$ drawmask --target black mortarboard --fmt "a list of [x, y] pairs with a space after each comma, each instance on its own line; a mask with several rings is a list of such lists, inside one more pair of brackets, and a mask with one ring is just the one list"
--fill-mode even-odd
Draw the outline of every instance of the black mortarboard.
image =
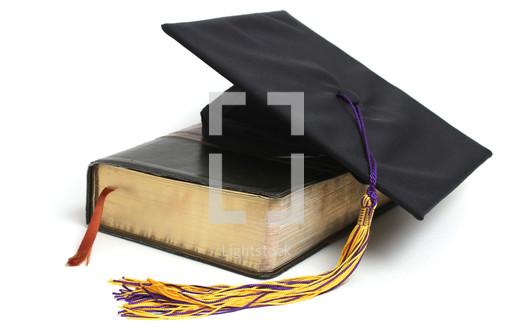
[[[163, 24], [163, 30], [227, 79], [239, 90], [247, 93], [247, 106], [230, 107], [223, 115], [223, 137], [235, 134], [239, 140], [221, 139], [225, 145], [246, 145], [262, 135], [269, 139], [285, 141], [298, 152], [314, 152], [326, 154], [338, 161], [360, 179], [368, 182], [368, 166], [358, 132], [348, 105], [335, 95], [340, 91], [350, 96], [361, 108], [369, 144], [378, 164], [378, 189], [399, 205], [420, 219], [490, 156], [491, 152], [447, 123], [422, 105], [304, 25], [284, 11], [237, 16], [187, 23]], [[304, 92], [304, 138], [290, 137], [290, 107], [282, 105], [267, 105], [267, 92]], [[209, 119], [203, 114], [203, 124]], [[267, 145], [270, 149], [275, 149], [275, 145]], [[214, 135], [209, 140], [216, 141]]]
[[[261, 155], [279, 155], [300, 152], [316, 155], [327, 155], [338, 162], [369, 186], [367, 194], [363, 196], [359, 219], [346, 244], [335, 268], [321, 274], [239, 286], [216, 285], [211, 287], [163, 283], [149, 279], [141, 281], [125, 278], [111, 282], [124, 287], [116, 294], [117, 299], [126, 301], [121, 314], [128, 317], [145, 318], [186, 318], [225, 313], [251, 308], [286, 304], [308, 299], [331, 290], [344, 283], [356, 268], [367, 246], [371, 221], [376, 201], [374, 188], [378, 169], [378, 189], [399, 205], [420, 219], [490, 156], [491, 152], [454, 128], [405, 93], [389, 83], [283, 11], [214, 19], [196, 22], [163, 25], [163, 30], [234, 84], [229, 92], [246, 92], [246, 105], [233, 105], [222, 109], [222, 136], [210, 132], [212, 112], [208, 106], [202, 111], [203, 133], [208, 139], [232, 150]], [[268, 103], [268, 93], [303, 93], [303, 136], [290, 135], [293, 122], [290, 107], [282, 103]], [[75, 265], [87, 258], [95, 235], [92, 224], [97, 231], [105, 198], [112, 189], [106, 187], [100, 196], [83, 244], [69, 263]]]

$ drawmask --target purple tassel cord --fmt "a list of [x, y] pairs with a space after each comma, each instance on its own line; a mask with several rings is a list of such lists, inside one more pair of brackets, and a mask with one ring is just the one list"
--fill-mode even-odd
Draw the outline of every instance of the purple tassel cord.
[[377, 180], [377, 164], [375, 159], [373, 155], [370, 150], [368, 142], [361, 109], [358, 104], [354, 103], [348, 96], [340, 92], [336, 96], [340, 97], [343, 101], [349, 104], [352, 109], [356, 119], [361, 138], [364, 148], [368, 164], [369, 170], [369, 185], [367, 191], [367, 193], [371, 200], [372, 206], [372, 210], [376, 206], [378, 201], [377, 196], [376, 188]]

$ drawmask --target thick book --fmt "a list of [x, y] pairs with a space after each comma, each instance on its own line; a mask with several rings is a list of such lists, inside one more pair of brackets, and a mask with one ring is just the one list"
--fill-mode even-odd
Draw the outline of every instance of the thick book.
[[[275, 276], [340, 236], [346, 227], [356, 222], [360, 207], [360, 199], [365, 190], [366, 186], [359, 182], [343, 167], [326, 156], [304, 156], [303, 188], [291, 189], [291, 165], [289, 157], [272, 158], [252, 156], [228, 151], [202, 138], [200, 125], [196, 125], [91, 163], [88, 170], [87, 221], [89, 221], [100, 192], [104, 187], [116, 187], [115, 191], [106, 200], [100, 227], [101, 231], [211, 264], [252, 277], [266, 278]], [[210, 216], [210, 166], [211, 154], [220, 154], [222, 158], [221, 188], [215, 188], [222, 204], [222, 210], [245, 212], [245, 220], [238, 222], [213, 221]], [[293, 205], [292, 197], [295, 192], [302, 192], [302, 205]], [[379, 208], [390, 201], [379, 192]]]

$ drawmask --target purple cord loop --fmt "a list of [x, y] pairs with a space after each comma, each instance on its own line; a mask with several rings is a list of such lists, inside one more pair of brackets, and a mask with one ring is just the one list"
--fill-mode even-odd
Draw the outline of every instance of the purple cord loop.
[[377, 204], [378, 199], [377, 198], [376, 186], [377, 182], [377, 164], [375, 159], [370, 150], [367, 138], [362, 114], [361, 109], [358, 104], [358, 102], [354, 103], [349, 97], [341, 92], [339, 92], [335, 95], [339, 97], [345, 102], [349, 104], [353, 111], [357, 121], [357, 123], [361, 138], [365, 151], [369, 169], [369, 185], [367, 190], [367, 194], [371, 200], [371, 208], [373, 209]]

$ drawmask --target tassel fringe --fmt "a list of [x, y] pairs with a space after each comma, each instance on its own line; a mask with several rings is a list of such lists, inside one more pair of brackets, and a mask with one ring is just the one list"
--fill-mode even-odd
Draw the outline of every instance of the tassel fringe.
[[116, 300], [126, 302], [119, 312], [122, 317], [148, 319], [179, 319], [196, 318], [211, 315], [228, 313], [252, 308], [290, 304], [309, 299], [334, 289], [344, 283], [351, 275], [358, 265], [366, 249], [369, 237], [371, 223], [375, 207], [369, 195], [365, 194], [362, 199], [362, 206], [357, 223], [350, 235], [335, 268], [322, 274], [306, 276], [276, 281], [235, 286], [222, 285], [206, 286], [174, 284], [161, 282], [150, 279], [140, 280], [125, 278], [118, 280], [110, 280], [111, 284], [123, 286], [119, 291], [114, 293]]

